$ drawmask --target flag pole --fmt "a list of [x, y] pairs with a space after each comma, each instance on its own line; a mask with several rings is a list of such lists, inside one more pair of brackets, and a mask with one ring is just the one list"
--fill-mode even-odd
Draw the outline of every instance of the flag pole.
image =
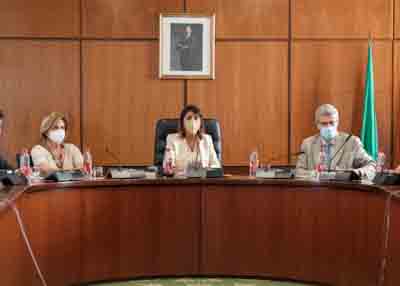
[[368, 45], [372, 45], [373, 43], [373, 38], [372, 33], [373, 32], [369, 31], [368, 38]]

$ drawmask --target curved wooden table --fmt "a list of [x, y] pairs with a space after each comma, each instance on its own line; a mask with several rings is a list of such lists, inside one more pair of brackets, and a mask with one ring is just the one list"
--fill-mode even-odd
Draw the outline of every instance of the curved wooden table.
[[400, 192], [396, 191], [391, 193], [392, 197], [389, 204], [388, 209], [389, 214], [388, 219], [387, 227], [388, 235], [386, 243], [387, 244], [386, 251], [384, 254], [385, 264], [386, 265], [384, 273], [384, 283], [381, 285], [390, 286], [396, 286], [400, 285], [400, 220]]
[[305, 281], [338, 286], [400, 285], [400, 277], [396, 271], [400, 265], [400, 198], [396, 196], [397, 188], [385, 188], [372, 185], [310, 182], [293, 180], [257, 180], [245, 177], [233, 177], [221, 179], [195, 180], [162, 179], [150, 180], [99, 180], [80, 182], [42, 184], [24, 187], [14, 187], [6, 194], [0, 191], [0, 277], [2, 286], [40, 285], [17, 224], [14, 213], [7, 207], [6, 200], [13, 201], [19, 209], [28, 235], [40, 266], [49, 285], [75, 285], [90, 281], [117, 280], [138, 277], [195, 275], [219, 275], [250, 276]]

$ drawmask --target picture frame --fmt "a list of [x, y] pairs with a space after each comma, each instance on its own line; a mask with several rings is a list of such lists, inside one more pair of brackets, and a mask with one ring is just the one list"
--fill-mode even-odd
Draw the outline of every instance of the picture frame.
[[185, 13], [161, 13], [159, 19], [160, 23], [159, 48], [159, 78], [164, 79], [215, 79], [215, 14]]

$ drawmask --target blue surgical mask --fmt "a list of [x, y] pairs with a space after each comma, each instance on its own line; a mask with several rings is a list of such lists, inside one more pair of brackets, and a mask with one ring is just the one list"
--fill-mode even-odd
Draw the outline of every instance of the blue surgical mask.
[[332, 139], [336, 136], [338, 132], [337, 131], [337, 127], [335, 126], [324, 126], [320, 128], [320, 134], [323, 139], [327, 141], [333, 140]]

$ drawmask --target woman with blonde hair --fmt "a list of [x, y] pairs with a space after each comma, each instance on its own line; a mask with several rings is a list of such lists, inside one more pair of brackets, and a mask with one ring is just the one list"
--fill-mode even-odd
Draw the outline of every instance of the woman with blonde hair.
[[62, 113], [53, 112], [43, 119], [40, 128], [41, 144], [33, 147], [31, 151], [31, 154], [34, 165], [40, 169], [41, 173], [47, 174], [47, 173], [58, 170], [62, 170], [83, 169], [83, 157], [78, 147], [73, 144], [64, 142], [68, 129], [68, 122], [66, 118]]

